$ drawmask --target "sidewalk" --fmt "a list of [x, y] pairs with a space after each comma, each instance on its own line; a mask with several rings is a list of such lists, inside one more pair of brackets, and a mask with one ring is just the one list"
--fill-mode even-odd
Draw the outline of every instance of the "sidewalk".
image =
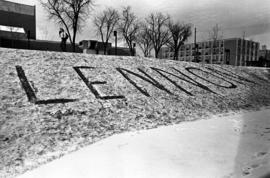
[[213, 178], [236, 177], [259, 177], [270, 173], [269, 159], [270, 137], [270, 109], [261, 111], [243, 114], [234, 114], [224, 117], [214, 117], [208, 120], [202, 120], [191, 122], [182, 123], [174, 126], [161, 127], [156, 129], [126, 133], [113, 136], [91, 145], [40, 167], [32, 171], [27, 172], [18, 178], [124, 178], [190, 178]]

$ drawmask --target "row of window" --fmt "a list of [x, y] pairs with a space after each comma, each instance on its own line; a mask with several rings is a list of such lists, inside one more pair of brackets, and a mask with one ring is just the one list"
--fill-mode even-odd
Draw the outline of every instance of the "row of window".
[[257, 59], [257, 57], [255, 56], [251, 56], [247, 55], [243, 56], [237, 55], [238, 60], [239, 59], [242, 58], [242, 60], [246, 60], [244, 59], [250, 60]]
[[239, 47], [242, 46], [247, 46], [247, 48], [251, 48], [249, 47], [254, 48], [259, 48], [259, 44], [251, 41], [247, 41], [243, 40], [245, 41], [242, 40], [240, 41], [238, 41], [238, 45]]
[[[215, 61], [223, 61], [224, 57], [222, 56], [214, 55], [216, 56], [212, 56], [212, 60]], [[189, 57], [181, 57], [178, 59], [186, 61], [195, 59], [195, 57], [191, 56], [187, 56]], [[211, 60], [211, 56], [202, 56], [197, 58], [200, 60]]]
[[[204, 52], [196, 54], [199, 56], [209, 56], [213, 55], [211, 56], [215, 55], [219, 56], [223, 56], [224, 53], [223, 52], [217, 53], [219, 52], [214, 52], [210, 53], [206, 52]], [[196, 56], [195, 55], [195, 51], [194, 53], [190, 53], [188, 52], [186, 53], [179, 53], [179, 57]], [[173, 57], [174, 55], [174, 53], [166, 53], [164, 57], [166, 58]]]
[[[220, 45], [216, 45], [212, 46], [198, 46], [197, 49], [207, 49], [218, 48], [216, 49], [221, 48], [225, 47], [222, 45], [218, 46]], [[180, 47], [180, 51], [193, 50], [195, 50], [195, 47], [185, 46], [187, 45]]]
[[[200, 42], [196, 44], [198, 49], [205, 48], [218, 47], [222, 47], [224, 46], [224, 42], [223, 41], [219, 41], [213, 42], [215, 41], [210, 41], [208, 42]], [[192, 44], [187, 44], [183, 46], [181, 46], [181, 48], [182, 50], [187, 49], [195, 48], [195, 44], [194, 43]]]

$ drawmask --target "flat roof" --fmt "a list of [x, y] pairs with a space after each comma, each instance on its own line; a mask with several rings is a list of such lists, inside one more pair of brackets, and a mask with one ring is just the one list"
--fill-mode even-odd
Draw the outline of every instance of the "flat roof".
[[35, 14], [35, 6], [28, 5], [22, 4], [17, 3], [4, 0], [0, 0], [0, 10], [3, 11], [12, 12], [22, 14], [30, 15], [34, 16]]

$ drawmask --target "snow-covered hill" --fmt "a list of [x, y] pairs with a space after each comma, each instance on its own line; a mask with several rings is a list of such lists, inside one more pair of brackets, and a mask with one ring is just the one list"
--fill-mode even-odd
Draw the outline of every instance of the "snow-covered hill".
[[263, 106], [270, 106], [270, 70], [266, 69], [213, 65], [203, 65], [194, 63], [144, 58], [79, 54], [6, 49], [0, 48], [0, 96], [1, 100], [0, 107], [0, 175], [13, 176], [89, 144], [114, 134], [132, 130], [148, 129], [181, 122], [206, 118], [210, 115], [221, 114], [243, 110], [256, 110]]

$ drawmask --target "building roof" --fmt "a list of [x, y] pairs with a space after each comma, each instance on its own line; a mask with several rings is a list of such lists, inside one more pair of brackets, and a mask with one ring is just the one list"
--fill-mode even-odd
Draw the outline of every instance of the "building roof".
[[4, 0], [0, 0], [0, 10], [3, 11], [12, 12], [22, 14], [34, 16], [35, 14], [35, 6], [28, 5], [22, 4], [11, 2]]

